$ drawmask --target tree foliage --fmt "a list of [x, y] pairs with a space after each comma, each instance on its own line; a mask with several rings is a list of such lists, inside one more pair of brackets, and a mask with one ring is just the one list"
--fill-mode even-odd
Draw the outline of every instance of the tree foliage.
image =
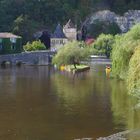
[[28, 42], [27, 43], [27, 44], [23, 46], [24, 50], [27, 51], [32, 51], [41, 50], [45, 50], [46, 48], [44, 44], [42, 43], [40, 42], [42, 41], [33, 41], [32, 43]]
[[[10, 32], [12, 31], [20, 35], [23, 35], [23, 40], [25, 40], [24, 42], [32, 40], [33, 33], [38, 30], [47, 29], [45, 28], [53, 29], [59, 21], [63, 24], [70, 18], [78, 25], [80, 26], [82, 20], [83, 21], [91, 12], [95, 11], [94, 12], [98, 10], [103, 9], [108, 7], [110, 9], [113, 11], [122, 12], [126, 11], [129, 9], [139, 9], [140, 1], [138, 0], [114, 0], [116, 1], [110, 0], [0, 0], [0, 31], [2, 32], [7, 31], [5, 32]], [[107, 6], [104, 5], [109, 5], [106, 7]], [[28, 38], [27, 36], [28, 33]]]
[[112, 50], [112, 47], [114, 43], [114, 36], [109, 34], [108, 35], [102, 34], [97, 38], [97, 39], [93, 45], [94, 48], [100, 51], [104, 52], [104, 53], [107, 57], [111, 57], [110, 56]]
[[139, 9], [140, 1], [138, 0], [109, 0], [107, 1], [112, 1], [112, 6], [110, 7], [111, 9], [112, 10], [116, 12], [117, 13], [122, 14], [127, 11], [131, 9], [131, 10], [136, 9], [140, 10]]
[[120, 78], [125, 79], [127, 78], [127, 75], [129, 67], [129, 63], [131, 58], [133, 54], [135, 49], [139, 43], [140, 41], [140, 24], [138, 24], [134, 26], [129, 32], [125, 34], [120, 36], [116, 36], [115, 41], [115, 42], [112, 53], [112, 71], [113, 75]]
[[24, 44], [28, 41], [30, 40], [31, 42], [33, 39], [33, 33], [34, 33], [40, 28], [42, 28], [38, 26], [40, 26], [37, 22], [30, 20], [28, 16], [27, 15], [23, 16], [25, 15], [21, 15], [14, 20], [12, 32], [15, 34], [19, 35], [23, 37], [23, 44]]
[[89, 26], [87, 30], [88, 34], [88, 36], [92, 36], [92, 37], [96, 38], [100, 35], [99, 34], [105, 33], [103, 34], [110, 34], [115, 35], [121, 32], [120, 28], [119, 27], [116, 23], [111, 23], [109, 22], [96, 20], [94, 23]]
[[133, 55], [131, 59], [129, 64], [128, 79], [127, 78], [128, 88], [130, 93], [137, 93], [137, 94], [140, 98], [140, 43], [135, 50]]
[[81, 61], [82, 60], [86, 59], [89, 55], [89, 51], [85, 48], [79, 46], [81, 45], [77, 42], [75, 40], [74, 42], [70, 42], [68, 43], [63, 47], [59, 50], [53, 59], [53, 64], [57, 64], [58, 66], [63, 65], [73, 64], [76, 68], [76, 64], [79, 64]]

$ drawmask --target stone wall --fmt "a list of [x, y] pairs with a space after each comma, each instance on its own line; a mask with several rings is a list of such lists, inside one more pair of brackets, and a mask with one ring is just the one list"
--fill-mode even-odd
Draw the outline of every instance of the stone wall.
[[87, 26], [93, 23], [94, 23], [95, 20], [103, 21], [107, 21], [112, 23], [113, 22], [117, 23], [117, 24], [120, 28], [122, 32], [123, 33], [127, 32], [131, 27], [137, 23], [140, 23], [140, 10], [130, 10], [127, 12], [123, 14], [125, 15], [121, 16], [116, 14], [115, 13], [108, 10], [102, 10], [104, 11], [99, 11], [95, 13], [90, 15], [86, 20], [83, 25]]
[[28, 65], [47, 65], [51, 63], [51, 59], [54, 54], [54, 52], [50, 51], [40, 51], [36, 52], [28, 52], [16, 54], [2, 55], [0, 55], [0, 64], [3, 64], [5, 62], [9, 62], [13, 65], [15, 65], [20, 62], [21, 63]]

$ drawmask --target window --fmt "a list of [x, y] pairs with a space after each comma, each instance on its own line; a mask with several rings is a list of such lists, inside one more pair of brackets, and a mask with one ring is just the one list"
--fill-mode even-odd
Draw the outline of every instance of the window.
[[16, 38], [10, 38], [10, 40], [12, 43], [16, 43]]
[[60, 41], [56, 40], [56, 44], [59, 44], [59, 42]]
[[53, 47], [55, 44], [55, 40], [53, 40]]
[[14, 50], [16, 50], [16, 44], [14, 43], [12, 43], [11, 49]]
[[11, 44], [12, 42], [11, 48], [12, 50], [16, 50], [16, 38], [10, 38]]
[[0, 38], [0, 43], [2, 43], [2, 38]]
[[60, 44], [63, 44], [63, 40], [60, 40]]
[[0, 52], [3, 48], [2, 43], [2, 39], [0, 37]]
[[0, 52], [3, 48], [2, 43], [0, 43]]
[[52, 44], [56, 43], [55, 42], [55, 40], [52, 40]]

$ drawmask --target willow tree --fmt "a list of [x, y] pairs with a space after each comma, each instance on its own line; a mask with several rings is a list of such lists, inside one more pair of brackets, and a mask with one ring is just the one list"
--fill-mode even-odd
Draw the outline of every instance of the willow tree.
[[140, 97], [140, 43], [139, 45], [135, 50], [135, 52], [130, 61], [128, 75], [127, 84], [128, 82], [128, 89], [130, 93], [134, 93]]
[[90, 54], [87, 48], [81, 47], [80, 43], [75, 41], [74, 42], [70, 42], [65, 45], [60, 49], [59, 49], [57, 53], [54, 57], [53, 60], [53, 64], [56, 64], [57, 66], [66, 65], [74, 65], [75, 69], [77, 64], [80, 64], [81, 61], [86, 59], [87, 57], [88, 59], [89, 54]]
[[129, 63], [131, 58], [134, 53], [135, 48], [137, 47], [140, 41], [140, 24], [138, 24], [134, 26], [129, 32], [125, 34], [120, 36], [116, 36], [115, 41], [115, 42], [112, 53], [112, 71], [113, 75], [117, 77], [122, 79], [126, 79], [127, 77], [127, 75], [129, 67]]

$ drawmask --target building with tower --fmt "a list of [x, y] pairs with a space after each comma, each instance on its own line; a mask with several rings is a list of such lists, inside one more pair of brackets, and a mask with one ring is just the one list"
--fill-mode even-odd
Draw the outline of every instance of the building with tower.
[[60, 24], [58, 24], [54, 32], [51, 36], [51, 47], [60, 47], [67, 43], [68, 41], [68, 40], [63, 31], [63, 29]]
[[70, 20], [66, 23], [67, 24], [63, 26], [63, 31], [65, 35], [69, 41], [77, 40], [77, 29], [76, 25], [73, 24], [71, 20]]

